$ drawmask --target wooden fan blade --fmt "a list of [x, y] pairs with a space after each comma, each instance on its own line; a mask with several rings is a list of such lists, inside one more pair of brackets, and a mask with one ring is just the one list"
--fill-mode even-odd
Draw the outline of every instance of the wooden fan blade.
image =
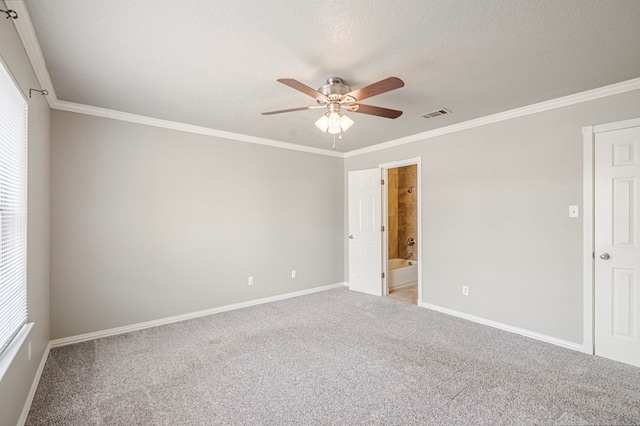
[[299, 91], [311, 97], [315, 98], [324, 96], [320, 92], [294, 79], [284, 78], [286, 79], [278, 79], [277, 81]]
[[353, 111], [354, 112], [361, 113], [383, 117], [393, 119], [397, 118], [403, 114], [403, 111], [396, 110], [380, 107], [370, 105], [360, 104], [356, 104], [359, 106], [357, 110]]
[[263, 112], [262, 115], [270, 115], [283, 113], [313, 109], [322, 108], [326, 108], [325, 106], [317, 105], [312, 105], [314, 106], [310, 106], [279, 110], [275, 111]]
[[350, 92], [345, 96], [351, 96], [358, 101], [377, 95], [396, 89], [400, 88], [404, 86], [404, 82], [400, 79], [396, 77], [390, 77], [380, 81], [356, 90]]

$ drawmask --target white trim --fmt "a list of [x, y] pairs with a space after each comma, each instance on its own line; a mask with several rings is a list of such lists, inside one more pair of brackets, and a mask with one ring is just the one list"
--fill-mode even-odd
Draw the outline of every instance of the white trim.
[[[640, 127], [640, 118], [633, 119], [598, 125], [593, 126], [592, 133], [599, 133], [618, 130], [635, 127]], [[586, 126], [583, 130], [584, 133], [584, 129], [589, 129]]]
[[419, 304], [419, 306], [435, 311], [460, 318], [488, 326], [517, 334], [537, 340], [574, 350], [582, 352], [583, 348], [581, 344], [576, 343], [556, 338], [539, 333], [519, 328], [495, 321], [486, 319], [439, 306], [426, 303]]
[[384, 227], [384, 231], [381, 235], [382, 242], [381, 246], [382, 263], [381, 261], [382, 270], [384, 274], [382, 281], [383, 286], [382, 291], [382, 296], [388, 296], [391, 289], [389, 285], [388, 256], [389, 258], [388, 249], [388, 234], [389, 230], [388, 211], [388, 185], [389, 181], [388, 172], [388, 168], [384, 168], [381, 164], [377, 167], [381, 170], [382, 178], [385, 183], [383, 184], [381, 198], [382, 202], [381, 215], [382, 213], [381, 222]]
[[593, 256], [594, 250], [593, 242], [594, 212], [594, 199], [593, 195], [594, 187], [594, 126], [587, 126], [582, 128], [583, 138], [583, 250], [583, 352], [593, 354], [595, 350], [594, 343], [594, 316], [593, 312], [594, 306], [594, 274], [593, 270], [594, 266]]
[[210, 136], [279, 148], [316, 154], [334, 157], [343, 158], [343, 153], [324, 149], [316, 148], [252, 136], [183, 123], [113, 110], [109, 109], [96, 107], [65, 101], [61, 101], [57, 100], [51, 107], [55, 109], [107, 118], [134, 123], [191, 133]]
[[32, 65], [38, 81], [42, 89], [46, 89], [49, 94], [45, 97], [51, 108], [53, 108], [53, 104], [58, 100], [45, 62], [39, 42], [36, 36], [30, 16], [24, 0], [5, 0], [6, 7], [15, 10], [20, 18], [12, 20]]
[[34, 324], [33, 321], [32, 323], [24, 324], [20, 329], [20, 330], [10, 342], [0, 357], [0, 382], [6, 372], [7, 372], [27, 338]]
[[344, 157], [348, 158], [397, 146], [428, 139], [477, 127], [534, 114], [615, 95], [640, 89], [640, 78], [633, 79], [586, 91], [526, 106], [478, 118], [397, 139], [345, 153]]
[[411, 165], [417, 164], [421, 162], [421, 157], [419, 156], [420, 157], [416, 157], [408, 159], [384, 163], [378, 165], [379, 168], [389, 169], [390, 168], [396, 168]]
[[100, 338], [112, 336], [168, 324], [187, 320], [219, 313], [277, 301], [296, 297], [333, 289], [346, 286], [346, 282], [337, 283], [313, 288], [274, 296], [247, 301], [194, 312], [125, 326], [108, 329], [100, 331], [52, 340], [49, 345], [53, 348], [82, 342]]
[[618, 83], [534, 104], [466, 121], [389, 141], [344, 153], [318, 148], [225, 131], [118, 111], [81, 104], [57, 100], [54, 93], [48, 97], [51, 108], [114, 119], [176, 130], [275, 147], [341, 158], [348, 158], [449, 134], [490, 124], [560, 108], [640, 89], [640, 77]]
[[55, 109], [89, 115], [106, 118], [107, 116], [107, 109], [81, 104], [65, 101], [57, 100], [53, 106], [52, 104], [52, 108]]
[[[640, 77], [622, 82], [510, 110], [478, 118], [389, 141], [344, 153], [318, 148], [225, 131], [183, 123], [160, 119], [60, 100], [56, 98], [55, 93], [52, 89], [48, 98], [50, 108], [85, 114], [176, 130], [280, 148], [342, 158], [348, 158], [449, 134], [490, 124], [560, 108], [640, 89]], [[36, 69], [36, 64], [32, 62]]]
[[41, 87], [50, 91], [47, 100], [51, 108], [101, 116], [160, 127], [167, 125], [172, 129], [227, 138], [241, 141], [335, 157], [347, 158], [448, 134], [485, 125], [559, 108], [640, 89], [640, 78], [633, 79], [586, 91], [466, 121], [452, 125], [404, 137], [344, 153], [256, 137], [152, 118], [58, 100], [27, 8], [23, 0], [5, 0], [6, 6], [16, 10], [21, 19], [12, 20], [21, 39]]
[[49, 92], [46, 98], [51, 108], [66, 111], [96, 116], [164, 128], [211, 136], [291, 150], [342, 158], [345, 158], [343, 153], [325, 149], [311, 147], [231, 132], [166, 120], [81, 104], [59, 100], [57, 96], [45, 62], [43, 54], [24, 0], [5, 0], [7, 6], [16, 11], [20, 19], [12, 20], [28, 56], [41, 87]]
[[[422, 214], [422, 167], [421, 156], [413, 158], [380, 164], [377, 166], [384, 171], [384, 180], [388, 184], [388, 169], [417, 164], [417, 204], [418, 226], [417, 230], [418, 250], [419, 259], [418, 260], [418, 289], [417, 304], [419, 305], [423, 302], [422, 293], [422, 269], [423, 261]], [[388, 234], [386, 231], [383, 240], [383, 265], [385, 274], [383, 295], [388, 295], [390, 289], [388, 285], [388, 267], [387, 263], [388, 251]], [[386, 185], [383, 191], [383, 219], [385, 223], [385, 230], [388, 230], [388, 206], [386, 205], [388, 201], [388, 185]]]
[[9, 76], [13, 83], [17, 89], [18, 93], [22, 96], [22, 98], [27, 105], [27, 110], [28, 108], [28, 99], [24, 92], [24, 90], [18, 82], [18, 81], [13, 74], [9, 67], [6, 63], [2, 57], [0, 57], [0, 66], [2, 66]]
[[421, 157], [417, 157], [417, 176], [418, 188], [417, 198], [418, 208], [417, 212], [418, 216], [417, 232], [418, 244], [418, 288], [417, 303], [422, 304], [423, 302], [423, 291], [422, 287], [423, 283], [423, 278], [424, 250], [422, 227], [423, 227], [423, 214], [422, 205], [423, 193], [422, 189], [424, 185], [422, 179], [422, 164]]
[[158, 127], [211, 136], [298, 151], [341, 158], [348, 158], [415, 142], [425, 140], [482, 126], [577, 104], [640, 89], [640, 77], [618, 83], [506, 111], [423, 132], [344, 153], [286, 142], [214, 129], [205, 127], [102, 108], [65, 101], [58, 100], [52, 90], [47, 98], [52, 109], [56, 109]]
[[51, 348], [51, 341], [47, 345], [43, 354], [31, 386], [23, 407], [22, 411], [17, 423], [17, 426], [24, 426], [26, 421], [36, 392]]

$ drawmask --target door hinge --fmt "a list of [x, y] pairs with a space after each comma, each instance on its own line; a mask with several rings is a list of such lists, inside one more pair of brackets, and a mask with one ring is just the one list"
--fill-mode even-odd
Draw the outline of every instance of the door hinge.
[[381, 185], [384, 185], [385, 183], [384, 179], [381, 179]]
[[595, 258], [595, 252], [592, 252], [592, 258], [596, 259]]
[[381, 225], [381, 231], [384, 232], [385, 230], [384, 224], [382, 227]]
[[386, 278], [385, 277], [385, 273], [383, 271], [381, 275], [382, 279]]

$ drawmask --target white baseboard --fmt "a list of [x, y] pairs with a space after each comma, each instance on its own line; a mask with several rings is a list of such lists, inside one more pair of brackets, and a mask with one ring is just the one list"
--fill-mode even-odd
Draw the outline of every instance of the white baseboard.
[[427, 303], [421, 302], [419, 306], [432, 310], [450, 315], [499, 329], [510, 332], [541, 341], [577, 351], [588, 353], [581, 344], [563, 340], [535, 332], [519, 328], [495, 321], [486, 319], [472, 315], [450, 309]]
[[346, 285], [343, 281], [339, 283], [332, 284], [294, 292], [232, 304], [175, 316], [119, 327], [73, 336], [52, 340], [50, 343], [51, 348], [63, 346], [116, 335], [182, 321], [224, 312], [291, 298], [342, 287]]
[[24, 426], [28, 416], [31, 406], [34, 397], [48, 357], [51, 347], [51, 342], [49, 342], [46, 347], [41, 359], [37, 370], [28, 394], [26, 399], [21, 413], [16, 426]]

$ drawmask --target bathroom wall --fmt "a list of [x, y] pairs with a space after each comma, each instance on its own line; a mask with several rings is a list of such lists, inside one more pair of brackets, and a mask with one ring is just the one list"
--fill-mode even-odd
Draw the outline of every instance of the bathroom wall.
[[410, 252], [412, 254], [411, 258], [418, 259], [417, 244], [409, 247], [407, 244], [408, 239], [412, 238], [417, 241], [417, 190], [409, 192], [410, 188], [417, 188], [417, 165], [412, 165], [388, 170], [388, 258], [407, 258]]
[[388, 174], [387, 178], [388, 182], [388, 190], [387, 194], [388, 198], [388, 259], [394, 259], [399, 257], [398, 242], [398, 186], [399, 168], [388, 169]]
[[408, 238], [412, 238], [417, 241], [417, 191], [413, 190], [409, 192], [410, 188], [417, 188], [417, 164], [398, 168], [399, 175], [398, 176], [398, 253], [400, 258], [409, 258], [409, 253], [413, 253], [411, 259], [418, 259], [417, 244], [410, 246], [407, 245]]

